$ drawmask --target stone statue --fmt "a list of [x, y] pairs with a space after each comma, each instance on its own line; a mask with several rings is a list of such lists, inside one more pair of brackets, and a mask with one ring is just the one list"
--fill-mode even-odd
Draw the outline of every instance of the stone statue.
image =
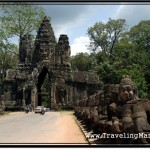
[[[134, 82], [128, 77], [130, 76], [125, 76], [127, 77], [123, 78], [120, 84], [119, 89], [119, 101], [123, 103], [120, 104], [120, 107], [122, 104], [122, 127], [121, 131], [118, 127], [120, 125], [116, 123], [116, 128], [114, 125], [114, 128], [118, 129], [118, 132], [122, 131], [124, 133], [139, 133], [143, 134], [147, 132], [150, 132], [149, 118], [150, 116], [146, 115], [150, 112], [150, 101], [140, 100], [137, 95], [137, 88]], [[140, 138], [142, 139], [138, 139], [138, 143], [140, 143], [145, 144], [149, 142], [144, 138]], [[114, 108], [114, 112], [117, 107], [117, 106], [115, 103], [114, 106], [111, 106]], [[128, 142], [132, 143], [133, 141], [131, 140]], [[113, 119], [116, 117], [112, 117]], [[117, 118], [116, 121], [117, 123]], [[111, 103], [110, 105], [112, 105]]]
[[0, 115], [3, 115], [4, 114], [5, 106], [4, 101], [2, 99], [0, 102]]
[[64, 54], [62, 56], [63, 64], [68, 65], [70, 67], [71, 67], [70, 60], [71, 62], [70, 52], [71, 54], [70, 49], [70, 47], [68, 47], [64, 52]]
[[67, 35], [65, 35], [61, 34], [59, 38], [59, 39], [58, 43], [56, 47], [56, 51], [57, 59], [56, 58], [57, 63], [60, 63], [68, 67], [71, 67], [71, 63], [69, 62], [71, 62], [71, 58], [70, 53], [71, 55], [71, 49], [69, 45], [69, 40]]

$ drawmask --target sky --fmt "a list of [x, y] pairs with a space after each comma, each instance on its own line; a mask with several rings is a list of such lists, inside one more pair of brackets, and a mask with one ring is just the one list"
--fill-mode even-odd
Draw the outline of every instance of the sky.
[[88, 28], [92, 26], [97, 22], [102, 21], [105, 23], [110, 19], [108, 18], [115, 19], [126, 19], [126, 25], [127, 23], [129, 29], [133, 26], [137, 24], [142, 20], [150, 20], [150, 2], [137, 4], [133, 3], [93, 3], [85, 3], [72, 4], [72, 3], [66, 5], [66, 3], [58, 4], [57, 5], [53, 4], [53, 5], [48, 3], [44, 5], [42, 4], [38, 6], [42, 6], [45, 9], [46, 15], [51, 17], [51, 24], [55, 34], [57, 41], [61, 33], [62, 34], [67, 34], [68, 36], [71, 49], [71, 55], [75, 55], [80, 52], [90, 52], [87, 47], [89, 44], [89, 39], [87, 33]]
[[109, 19], [109, 18], [114, 19], [126, 19], [126, 22], [128, 29], [137, 24], [142, 20], [150, 20], [150, 3], [142, 3], [138, 4], [132, 3], [132, 5], [128, 3], [115, 3], [107, 5], [107, 3], [103, 4], [103, 3], [90, 4], [86, 3], [82, 5], [79, 3], [76, 5], [64, 5], [66, 4], [58, 5], [50, 5], [48, 4], [44, 5], [40, 5], [45, 8], [46, 14], [46, 15], [51, 17], [51, 24], [55, 34], [56, 39], [58, 39], [61, 33], [62, 34], [67, 34], [69, 38], [69, 42], [71, 47], [71, 55], [75, 55], [80, 52], [90, 52], [87, 47], [89, 44], [89, 39], [87, 33], [88, 28], [92, 26], [97, 22], [102, 21], [106, 23]]

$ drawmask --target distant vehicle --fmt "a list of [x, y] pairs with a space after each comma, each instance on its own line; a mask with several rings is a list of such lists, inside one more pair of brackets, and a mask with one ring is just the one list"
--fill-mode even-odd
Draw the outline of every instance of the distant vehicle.
[[46, 108], [43, 106], [37, 106], [35, 109], [35, 113], [42, 113], [44, 111], [45, 113]]

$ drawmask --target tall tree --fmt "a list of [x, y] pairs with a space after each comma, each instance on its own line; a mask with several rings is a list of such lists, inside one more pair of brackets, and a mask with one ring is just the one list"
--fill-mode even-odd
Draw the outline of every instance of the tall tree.
[[131, 42], [135, 43], [137, 46], [137, 50], [142, 51], [140, 50], [150, 51], [150, 20], [144, 20], [140, 21], [137, 25], [133, 26], [130, 30], [129, 35]]
[[1, 24], [1, 28], [3, 28], [7, 31], [9, 36], [11, 37], [15, 35], [20, 37], [18, 38], [20, 38], [25, 35], [30, 33], [36, 30], [39, 26], [41, 22], [45, 15], [44, 9], [42, 7], [35, 5], [23, 2], [15, 2], [10, 4], [4, 3], [0, 6], [1, 12], [2, 10], [2, 15], [0, 18]]
[[134, 60], [134, 63], [138, 64], [142, 67], [147, 84], [150, 84], [150, 72], [148, 68], [150, 68], [150, 37], [150, 20], [141, 20], [137, 25], [133, 26], [127, 34], [128, 39], [133, 46], [134, 44], [134, 51], [135, 55], [131, 58]]
[[21, 38], [22, 37], [27, 34], [32, 34], [39, 26], [43, 19], [45, 15], [44, 9], [42, 7], [23, 2], [15, 2], [11, 3], [3, 3], [0, 7], [1, 14], [0, 19], [0, 72], [2, 77], [0, 78], [4, 79], [5, 73], [7, 69], [12, 68], [15, 66], [18, 61], [17, 54], [18, 56], [18, 51], [19, 47], [17, 45], [13, 44], [9, 41], [9, 38], [11, 38], [15, 36], [19, 36], [19, 42]]
[[102, 22], [98, 22], [94, 24], [95, 25], [89, 28], [88, 29], [88, 34], [90, 38], [90, 46], [92, 50], [92, 51], [96, 51], [98, 49], [105, 52], [106, 53], [111, 56], [113, 54], [113, 50], [116, 43], [119, 38], [124, 30], [125, 30], [126, 22], [124, 19], [120, 19], [114, 20], [109, 18], [109, 20], [106, 24]]
[[150, 57], [149, 53], [150, 47], [149, 42], [150, 36], [149, 32], [150, 28], [149, 20], [142, 21], [138, 24], [134, 26], [127, 32], [126, 33], [125, 26], [125, 22], [117, 28], [117, 23], [115, 26], [116, 21], [112, 20], [109, 20], [106, 24], [102, 22], [97, 23], [92, 27], [88, 29], [89, 36], [91, 41], [91, 46], [97, 49], [97, 48], [101, 49], [95, 54], [95, 59], [97, 63], [93, 68], [94, 72], [96, 72], [99, 76], [102, 81], [106, 84], [110, 83], [114, 84], [118, 83], [119, 84], [121, 80], [123, 75], [129, 75], [137, 85], [139, 90], [139, 96], [145, 98], [147, 95], [147, 85], [150, 84], [150, 73], [149, 69], [148, 69], [150, 65], [149, 61]]
[[11, 68], [15, 67], [18, 61], [18, 46], [14, 44], [8, 42], [7, 38], [4, 32], [5, 31], [0, 30], [0, 77], [1, 81], [4, 79], [6, 70]]

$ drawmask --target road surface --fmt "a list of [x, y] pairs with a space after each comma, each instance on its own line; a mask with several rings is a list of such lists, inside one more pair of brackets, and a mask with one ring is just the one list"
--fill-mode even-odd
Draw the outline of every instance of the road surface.
[[45, 115], [41, 115], [38, 113], [30, 112], [27, 114], [23, 112], [16, 112], [9, 114], [10, 115], [0, 117], [0, 144], [8, 144], [10, 143], [15, 144], [19, 143], [24, 144], [76, 144], [88, 144], [84, 136], [76, 122], [74, 117], [73, 112], [61, 111], [63, 112], [53, 112], [49, 111], [51, 112], [46, 112]]

